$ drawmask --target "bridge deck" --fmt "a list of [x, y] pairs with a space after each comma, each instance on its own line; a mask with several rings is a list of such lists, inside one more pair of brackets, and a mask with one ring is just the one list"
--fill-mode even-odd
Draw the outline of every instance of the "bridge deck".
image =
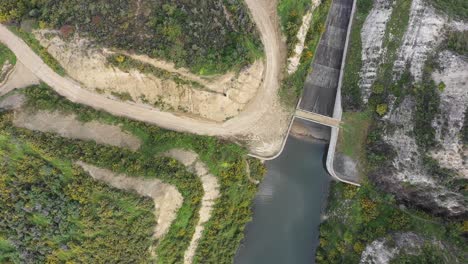
[[340, 120], [329, 117], [311, 112], [306, 111], [299, 109], [297, 109], [295, 115], [298, 119], [299, 118], [324, 125], [332, 127], [339, 127], [341, 122]]

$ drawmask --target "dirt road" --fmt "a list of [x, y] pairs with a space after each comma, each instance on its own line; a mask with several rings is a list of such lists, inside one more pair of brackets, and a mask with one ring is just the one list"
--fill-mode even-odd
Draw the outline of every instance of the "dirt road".
[[159, 111], [150, 107], [133, 103], [116, 101], [84, 89], [76, 82], [68, 78], [60, 76], [44, 63], [22, 40], [7, 29], [4, 25], [0, 25], [0, 41], [6, 44], [16, 55], [19, 60], [39, 78], [63, 96], [74, 102], [90, 106], [97, 109], [101, 109], [118, 116], [123, 116], [137, 120], [155, 124], [161, 127], [168, 129], [199, 134], [226, 137], [238, 135], [255, 133], [254, 128], [261, 119], [271, 111], [275, 104], [279, 82], [282, 61], [281, 46], [281, 36], [276, 23], [271, 17], [271, 3], [267, 0], [245, 0], [248, 6], [261, 34], [266, 58], [266, 67], [264, 75], [264, 81], [258, 92], [257, 96], [253, 99], [241, 114], [223, 123], [210, 122]]

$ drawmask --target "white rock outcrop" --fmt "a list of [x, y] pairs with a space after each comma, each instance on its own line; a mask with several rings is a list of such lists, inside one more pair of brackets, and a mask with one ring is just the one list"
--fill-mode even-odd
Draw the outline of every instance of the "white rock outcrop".
[[360, 73], [359, 87], [361, 88], [363, 101], [367, 102], [370, 95], [372, 86], [377, 76], [377, 70], [383, 62], [382, 60], [385, 53], [385, 49], [383, 46], [383, 42], [387, 25], [393, 10], [392, 0], [375, 0], [373, 7], [366, 19], [363, 25], [361, 33], [362, 49], [362, 67]]

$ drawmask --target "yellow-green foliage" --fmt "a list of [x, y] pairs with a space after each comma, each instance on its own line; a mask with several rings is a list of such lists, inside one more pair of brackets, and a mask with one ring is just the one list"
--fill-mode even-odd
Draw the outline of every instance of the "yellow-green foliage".
[[16, 57], [11, 50], [10, 50], [4, 45], [0, 43], [0, 71], [1, 69], [1, 68], [7, 60], [10, 64], [16, 64]]
[[[296, 72], [286, 77], [282, 82], [281, 87], [279, 90], [279, 95], [283, 104], [288, 107], [295, 107], [298, 99], [302, 92], [305, 80], [307, 76], [312, 70], [310, 65], [322, 34], [325, 30], [324, 26], [332, 0], [323, 0], [319, 6], [314, 11], [312, 15], [312, 25], [309, 30], [306, 37], [304, 53], [301, 58], [300, 64]], [[301, 0], [296, 1], [286, 0], [280, 1], [279, 9], [282, 20], [288, 20], [287, 12], [295, 12], [297, 6], [301, 6], [298, 2], [305, 2]]]
[[[4, 256], [5, 246], [0, 246], [0, 261], [19, 263], [63, 263], [70, 260], [82, 263], [114, 263], [123, 259], [131, 263], [144, 263], [150, 259], [149, 247], [153, 244], [151, 237], [155, 220], [153, 213], [154, 205], [150, 199], [140, 197], [135, 194], [123, 192], [94, 181], [80, 169], [60, 160], [52, 159], [22, 140], [5, 131], [0, 131], [0, 233], [3, 237], [0, 243], [9, 243], [8, 256]], [[64, 164], [62, 168], [55, 164]]]
[[380, 116], [381, 116], [385, 115], [387, 112], [388, 108], [387, 104], [379, 104], [378, 106], [377, 104], [376, 111]]
[[283, 31], [287, 38], [288, 53], [291, 54], [297, 42], [297, 34], [302, 24], [302, 19], [309, 7], [310, 8], [311, 0], [280, 0], [278, 3], [278, 12], [281, 20], [281, 24]]
[[50, 67], [57, 73], [62, 76], [66, 75], [66, 71], [64, 69], [57, 60], [48, 53], [47, 49], [42, 46], [41, 45], [35, 38], [33, 34], [31, 33], [26, 32], [16, 27], [12, 26], [8, 28], [18, 36], [25, 42], [26, 42], [31, 49]]
[[[396, 232], [413, 232], [424, 237], [440, 240], [456, 249], [452, 251], [454, 258], [461, 259], [458, 253], [466, 252], [467, 246], [463, 237], [462, 223], [457, 224], [449, 223], [416, 210], [410, 209], [400, 209], [394, 198], [379, 191], [371, 184], [365, 183], [359, 188], [348, 186], [342, 183], [334, 183], [331, 187], [327, 211], [328, 219], [320, 225], [320, 241], [316, 256], [317, 263], [359, 263], [362, 252], [368, 244], [376, 239], [390, 236]], [[436, 263], [457, 263], [448, 261]]]
[[146, 177], [157, 177], [177, 187], [185, 199], [174, 223], [156, 249], [159, 263], [181, 263], [198, 219], [198, 212], [203, 194], [201, 183], [196, 175], [187, 172], [184, 166], [173, 159], [160, 157], [161, 153], [174, 148], [193, 150], [207, 166], [211, 173], [217, 177], [220, 185], [221, 197], [216, 201], [210, 221], [206, 224], [204, 234], [200, 241], [196, 252], [195, 263], [231, 263], [242, 238], [245, 224], [251, 220], [251, 204], [257, 189], [256, 184], [250, 182], [246, 170], [246, 162], [249, 163], [251, 179], [261, 180], [265, 172], [265, 168], [258, 160], [246, 157], [246, 151], [237, 145], [227, 143], [213, 137], [199, 136], [169, 131], [153, 126], [123, 118], [119, 118], [84, 106], [72, 103], [61, 97], [44, 85], [27, 88], [24, 92], [28, 100], [28, 108], [38, 110], [38, 109], [76, 113], [81, 121], [96, 120], [102, 122], [120, 125], [125, 129], [141, 138], [143, 145], [137, 152], [114, 147], [97, 145], [93, 142], [66, 139], [50, 134], [30, 131], [13, 127], [7, 117], [0, 128], [10, 132], [51, 156], [58, 156], [65, 160], [80, 160], [121, 173]]
[[231, 70], [238, 71], [263, 55], [262, 46], [256, 27], [243, 0], [204, 1], [170, 0], [135, 0], [129, 1], [99, 0], [2, 0], [0, 3], [0, 21], [8, 21], [19, 22], [25, 18], [42, 22], [41, 27], [46, 25], [55, 29], [67, 29], [71, 32], [75, 29], [79, 28], [80, 33], [96, 43], [115, 48], [133, 51], [153, 57], [160, 58], [174, 62], [177, 66], [189, 68], [195, 73], [206, 74], [213, 74], [226, 72]]

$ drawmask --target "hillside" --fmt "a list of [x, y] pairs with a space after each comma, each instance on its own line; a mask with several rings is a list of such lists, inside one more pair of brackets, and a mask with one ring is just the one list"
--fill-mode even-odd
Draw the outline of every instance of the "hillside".
[[173, 62], [179, 67], [186, 67], [197, 73], [205, 74], [222, 73], [234, 68], [238, 69], [253, 62], [258, 56], [261, 51], [261, 44], [254, 24], [244, 3], [238, 0], [230, 1], [223, 0], [211, 1], [172, 1], [166, 0], [150, 1], [146, 0], [120, 1], [101, 0], [97, 1], [84, 0], [76, 1], [65, 1], [45, 0], [39, 1], [21, 0], [3, 2], [0, 6], [0, 21], [6, 21], [19, 22], [32, 19], [39, 24], [39, 28], [58, 29], [65, 38], [69, 37], [76, 32], [103, 46], [116, 48], [167, 60]]
[[[348, 261], [366, 263], [463, 263], [466, 244], [468, 205], [466, 189], [468, 181], [468, 149], [466, 138], [468, 96], [467, 48], [468, 25], [465, 1], [383, 0], [358, 0], [351, 35], [343, 86], [344, 129], [341, 130], [339, 154], [351, 167], [336, 166], [341, 174], [354, 173], [362, 178], [363, 185], [359, 190], [337, 184], [332, 187], [331, 201], [327, 212], [328, 220], [321, 226], [321, 241], [317, 256], [322, 263], [335, 263], [338, 258]], [[344, 240], [337, 240], [343, 234]]]
[[263, 49], [258, 30], [244, 1], [231, 1], [221, 0], [205, 1], [201, 4], [195, 1], [150, 1], [144, 0], [124, 1], [36, 1], [22, 0], [3, 2], [0, 6], [0, 21], [9, 25], [9, 29], [13, 31], [30, 45], [52, 69], [61, 75], [68, 76], [80, 83], [88, 90], [114, 100], [142, 104], [159, 110], [216, 122], [223, 122], [240, 114], [255, 97], [262, 84], [265, 68]]
[[[17, 226], [24, 223], [0, 216], [0, 233], [13, 262], [24, 263], [31, 257], [20, 252], [34, 252], [41, 260], [50, 256], [61, 261], [72, 260], [83, 260], [87, 262], [109, 262], [127, 260], [120, 253], [128, 254], [128, 263], [140, 262], [173, 263], [214, 263], [216, 259], [223, 263], [230, 262], [243, 236], [243, 231], [251, 216], [251, 203], [257, 189], [255, 182], [263, 177], [265, 169], [260, 161], [247, 157], [243, 148], [212, 137], [197, 136], [169, 131], [143, 123], [113, 116], [107, 113], [72, 103], [61, 97], [44, 85], [28, 87], [20, 92], [14, 92], [0, 98], [0, 125], [2, 162], [6, 163], [1, 173], [9, 177], [1, 179], [20, 178], [27, 182], [24, 190], [31, 190], [31, 178], [38, 171], [43, 180], [37, 183], [43, 190], [42, 195], [27, 197], [32, 205], [47, 201], [44, 197], [59, 195], [57, 188], [70, 188], [60, 206], [73, 209], [80, 202], [89, 207], [101, 203], [120, 213], [97, 211], [93, 209], [82, 216], [86, 219], [109, 219], [102, 226], [90, 223], [72, 222], [71, 229], [61, 229], [60, 224], [41, 218], [29, 226], [35, 230], [37, 225], [46, 224], [49, 228], [38, 230], [36, 240], [45, 243], [53, 238], [49, 232], [54, 232], [56, 238], [66, 237], [51, 245], [44, 244], [40, 251], [30, 244], [22, 244], [18, 242], [22, 234], [17, 233]], [[122, 204], [130, 213], [125, 215], [131, 220], [118, 218], [123, 211], [112, 206], [120, 206], [120, 201], [109, 201], [99, 195], [88, 197], [85, 192], [93, 192], [97, 187], [107, 190], [116, 190], [102, 183], [121, 189], [117, 193], [123, 197], [130, 195], [141, 200]], [[14, 182], [7, 181], [5, 186], [0, 183], [5, 200], [17, 199], [12, 203], [2, 203], [3, 208], [19, 214], [26, 214], [15, 205], [25, 206], [13, 192], [23, 192]], [[115, 254], [112, 250], [119, 250], [107, 240], [123, 234], [127, 236], [118, 245], [130, 247]], [[138, 232], [125, 230], [132, 221], [138, 221]], [[108, 229], [121, 224], [120, 232], [108, 233]], [[73, 246], [78, 243], [86, 243], [87, 251]], [[155, 211], [150, 205], [144, 196], [153, 198]], [[69, 211], [59, 211], [63, 217], [75, 215]], [[87, 232], [88, 224], [95, 229], [96, 234]], [[45, 161], [36, 164], [30, 160], [37, 158]], [[91, 252], [97, 248], [102, 249], [98, 255]], [[141, 206], [145, 208], [144, 215], [138, 211]], [[47, 172], [58, 166], [58, 171]], [[73, 186], [68, 181], [79, 181]], [[48, 214], [40, 210], [40, 214]], [[52, 252], [55, 248], [60, 252]]]

